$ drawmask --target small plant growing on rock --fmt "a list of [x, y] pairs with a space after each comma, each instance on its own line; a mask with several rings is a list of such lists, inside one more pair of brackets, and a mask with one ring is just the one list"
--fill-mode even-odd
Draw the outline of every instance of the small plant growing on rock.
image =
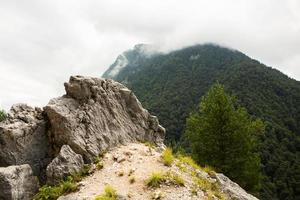
[[200, 169], [202, 168], [198, 165], [196, 163], [191, 157], [179, 154], [178, 156], [177, 154], [177, 159], [182, 163], [188, 165], [193, 168], [196, 169]]
[[199, 177], [195, 177], [194, 180], [195, 186], [207, 193], [209, 198], [213, 199], [212, 196], [213, 195], [217, 197], [221, 200], [225, 199], [224, 195], [221, 191], [219, 186], [218, 183], [213, 183], [208, 180], [204, 178]]
[[150, 177], [146, 180], [146, 184], [148, 187], [152, 187], [154, 188], [158, 187], [167, 180], [166, 179], [166, 178], [162, 172], [155, 172], [153, 173], [152, 173]]
[[77, 185], [73, 178], [70, 176], [69, 175], [66, 179], [57, 185], [55, 186], [51, 186], [45, 185], [39, 189], [39, 192], [35, 195], [33, 199], [36, 200], [55, 200], [57, 199], [64, 194], [70, 193], [76, 191], [77, 189]]
[[166, 148], [163, 152], [161, 157], [164, 164], [164, 165], [169, 166], [171, 166], [174, 160], [174, 157], [172, 153], [172, 149], [170, 148]]
[[118, 196], [117, 193], [117, 192], [112, 186], [108, 185], [106, 185], [104, 189], [104, 194], [96, 196], [95, 200], [116, 200]]
[[101, 160], [100, 156], [96, 156], [94, 159], [93, 163], [96, 164], [100, 162], [101, 162], [102, 158]]
[[96, 164], [96, 168], [99, 170], [103, 169], [104, 167], [104, 165], [102, 161], [100, 161], [100, 162]]
[[184, 186], [184, 180], [178, 175], [173, 173], [169, 173], [168, 176], [171, 181], [172, 183], [173, 181], [173, 184], [180, 186]]
[[71, 175], [75, 182], [79, 182], [80, 181], [85, 177], [89, 175], [90, 175], [90, 173], [91, 165], [87, 164], [84, 164], [80, 171], [76, 173], [74, 173]]
[[172, 172], [164, 172], [166, 173], [160, 172], [153, 172], [150, 177], [146, 180], [146, 185], [149, 187], [155, 188], [160, 187], [160, 185], [167, 182], [171, 184], [180, 186], [184, 186], [184, 180], [178, 175]]
[[206, 174], [207, 172], [209, 176], [212, 177], [216, 177], [216, 173], [213, 167], [209, 166], [205, 166], [203, 169], [204, 172], [205, 170]]

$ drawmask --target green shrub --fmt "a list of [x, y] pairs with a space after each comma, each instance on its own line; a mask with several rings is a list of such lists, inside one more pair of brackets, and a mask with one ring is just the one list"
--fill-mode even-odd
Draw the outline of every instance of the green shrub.
[[171, 166], [174, 160], [174, 157], [172, 153], [172, 149], [170, 148], [166, 148], [163, 152], [161, 157], [164, 164], [164, 165], [169, 166]]
[[94, 164], [99, 164], [97, 163], [101, 162], [102, 158], [100, 156], [96, 156], [93, 161]]
[[176, 185], [180, 186], [184, 186], [184, 181], [179, 175], [172, 173], [171, 173], [169, 177], [172, 182]]
[[148, 187], [152, 187], [155, 188], [160, 186], [160, 184], [164, 183], [166, 180], [166, 178], [162, 172], [156, 172], [152, 173], [150, 177], [146, 180], [146, 184]]
[[104, 168], [104, 165], [102, 161], [101, 161], [97, 163], [96, 166], [97, 169], [100, 170]]
[[85, 177], [89, 175], [90, 175], [90, 173], [91, 165], [87, 164], [84, 164], [80, 171], [76, 173], [73, 173], [72, 176], [75, 182], [79, 182], [80, 181]]
[[221, 200], [225, 199], [224, 195], [221, 191], [220, 186], [219, 187], [218, 183], [213, 183], [208, 180], [209, 179], [199, 177], [195, 177], [194, 180], [195, 186], [202, 190], [208, 194], [209, 199], [213, 199], [212, 196], [213, 195], [217, 197]]
[[74, 181], [74, 179], [70, 176], [68, 176], [66, 180], [62, 182], [55, 186], [51, 186], [45, 185], [39, 189], [39, 192], [35, 195], [33, 199], [36, 200], [55, 200], [57, 199], [64, 194], [70, 193], [76, 191], [77, 189], [77, 185]]
[[104, 190], [104, 194], [103, 194], [96, 196], [95, 200], [116, 200], [118, 195], [117, 196], [117, 192], [112, 186], [108, 185], [106, 186], [105, 186]]
[[146, 178], [146, 182], [145, 182], [148, 187], [156, 188], [167, 181], [172, 184], [180, 186], [184, 186], [184, 180], [178, 175], [174, 173], [170, 172], [164, 172], [166, 173], [160, 172], [155, 172], [151, 174], [151, 175], [147, 180]]
[[185, 164], [191, 166], [189, 167], [193, 167], [195, 169], [200, 169], [202, 168], [198, 165], [196, 163], [191, 157], [187, 156], [186, 156], [179, 154], [178, 156], [177, 154], [177, 159], [181, 162]]
[[5, 120], [7, 116], [6, 112], [4, 110], [0, 110], [0, 122]]

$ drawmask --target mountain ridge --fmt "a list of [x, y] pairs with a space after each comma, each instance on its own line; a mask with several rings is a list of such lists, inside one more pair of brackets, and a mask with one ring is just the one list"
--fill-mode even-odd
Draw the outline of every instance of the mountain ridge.
[[130, 71], [130, 66], [125, 67], [114, 79], [125, 84], [134, 91], [145, 107], [159, 117], [167, 132], [167, 142], [178, 141], [183, 135], [186, 117], [196, 108], [201, 98], [213, 83], [218, 82], [224, 85], [226, 90], [237, 97], [238, 103], [247, 109], [252, 116], [261, 118], [266, 122], [267, 132], [263, 140], [261, 155], [263, 163], [263, 170], [265, 175], [263, 194], [264, 199], [287, 199], [299, 198], [300, 192], [297, 188], [297, 183], [300, 182], [299, 177], [300, 151], [299, 147], [300, 143], [299, 137], [300, 129], [300, 82], [290, 78], [276, 69], [269, 67], [255, 60], [236, 50], [208, 44], [209, 45], [197, 45], [174, 51], [148, 59], [141, 60], [138, 71]]

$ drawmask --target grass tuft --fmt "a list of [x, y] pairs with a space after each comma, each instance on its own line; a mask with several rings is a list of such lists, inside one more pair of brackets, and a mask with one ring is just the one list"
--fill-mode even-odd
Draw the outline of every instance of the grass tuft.
[[71, 175], [75, 182], [79, 182], [80, 181], [85, 177], [89, 175], [90, 175], [90, 173], [91, 165], [87, 164], [84, 164], [80, 171], [72, 174]]
[[170, 178], [174, 184], [180, 186], [184, 186], [184, 184], [185, 184], [183, 179], [178, 175], [176, 174], [172, 174], [171, 173]]
[[219, 199], [222, 200], [226, 199], [225, 198], [224, 194], [222, 193], [218, 184], [217, 183], [213, 183], [206, 179], [205, 178], [197, 177], [198, 178], [194, 178], [194, 182], [196, 186], [202, 190], [207, 193], [209, 198], [211, 197], [213, 200], [212, 195], [213, 195]]
[[198, 165], [196, 163], [191, 157], [187, 156], [186, 156], [179, 154], [177, 157], [177, 159], [181, 162], [194, 168], [195, 169], [200, 169], [202, 168]]
[[104, 168], [104, 165], [102, 161], [101, 161], [97, 163], [96, 166], [97, 169], [100, 170]]
[[77, 185], [73, 178], [70, 176], [68, 176], [65, 180], [61, 182], [57, 185], [55, 186], [51, 186], [45, 185], [39, 189], [39, 192], [34, 196], [33, 200], [54, 200], [58, 199], [61, 195], [66, 194], [73, 192], [77, 190]]
[[116, 200], [117, 198], [118, 197], [117, 192], [112, 186], [108, 185], [106, 185], [104, 189], [104, 194], [103, 194], [96, 196], [95, 200]]
[[176, 174], [171, 172], [167, 172], [163, 173], [164, 172], [155, 172], [151, 174], [151, 176], [147, 179], [146, 180], [145, 184], [149, 187], [155, 188], [160, 187], [160, 185], [167, 182], [167, 181], [172, 184], [180, 186], [184, 186], [184, 181], [180, 176]]
[[170, 148], [166, 148], [163, 152], [161, 157], [164, 164], [164, 165], [169, 166], [171, 166], [174, 160], [174, 155], [173, 157], [172, 149]]
[[167, 180], [166, 179], [163, 173], [161, 172], [155, 172], [153, 173], [152, 173], [150, 177], [146, 180], [146, 184], [148, 187], [152, 187], [155, 188], [161, 186], [159, 185], [163, 183]]

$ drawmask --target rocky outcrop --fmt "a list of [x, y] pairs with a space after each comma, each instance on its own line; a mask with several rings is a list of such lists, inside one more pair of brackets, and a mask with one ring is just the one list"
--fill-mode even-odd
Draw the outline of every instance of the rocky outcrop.
[[[68, 175], [79, 170], [83, 166], [84, 162], [90, 163], [100, 153], [112, 147], [129, 142], [138, 141], [147, 141], [162, 145], [165, 133], [164, 128], [160, 126], [156, 117], [149, 114], [141, 105], [133, 93], [124, 86], [111, 80], [93, 78], [80, 76], [70, 77], [69, 83], [65, 83], [66, 95], [51, 100], [44, 110], [21, 104], [14, 105], [11, 109], [6, 120], [0, 122], [0, 167], [5, 167], [15, 165], [22, 165], [13, 167], [0, 169], [11, 177], [21, 177], [20, 182], [13, 182], [5, 191], [11, 191], [11, 196], [7, 193], [4, 199], [14, 199], [14, 191], [19, 192], [15, 195], [24, 196], [20, 199], [27, 199], [28, 194], [32, 191], [23, 181], [27, 181], [31, 184], [31, 171], [27, 173], [22, 164], [29, 164], [34, 174], [37, 175], [42, 183], [55, 184]], [[7, 182], [8, 178], [3, 179], [1, 187], [5, 187], [4, 181]], [[23, 190], [18, 187], [23, 187]]]
[[64, 178], [74, 173], [79, 172], [82, 168], [84, 164], [83, 159], [81, 155], [77, 154], [67, 145], [63, 145], [58, 155], [47, 167], [47, 172], [46, 170], [47, 178], [47, 183], [51, 185], [54, 185], [58, 183]]
[[[66, 95], [51, 100], [44, 109], [33, 108], [24, 104], [13, 105], [6, 120], [0, 123], [0, 199], [11, 200], [19, 199], [26, 200], [32, 199], [33, 194], [37, 191], [39, 183], [38, 177], [42, 183], [53, 185], [58, 183], [67, 176], [80, 171], [85, 163], [90, 163], [100, 154], [109, 149], [116, 151], [109, 160], [104, 157], [105, 166], [102, 170], [104, 178], [109, 178], [105, 181], [110, 181], [112, 174], [119, 179], [116, 166], [123, 167], [127, 162], [129, 173], [135, 173], [136, 177], [141, 177], [136, 181], [141, 181], [139, 185], [144, 184], [145, 168], [149, 173], [154, 170], [168, 168], [159, 161], [166, 129], [159, 125], [158, 119], [143, 108], [141, 104], [133, 93], [123, 85], [112, 80], [78, 76], [73, 76], [65, 85]], [[257, 200], [222, 174], [217, 174], [213, 182], [218, 182], [223, 192], [232, 199], [247, 200]], [[185, 187], [177, 188], [167, 194], [174, 200], [174, 194], [178, 193], [178, 199], [184, 199], [191, 196], [190, 191], [193, 182], [190, 176]], [[155, 152], [148, 146], [138, 143], [147, 141], [156, 144]], [[205, 172], [195, 172], [197, 175], [208, 180], [213, 179]], [[116, 147], [121, 147], [129, 143], [129, 149], [119, 152]], [[205, 193], [201, 190], [196, 198], [204, 197]], [[120, 190], [129, 180], [125, 180], [126, 182], [120, 183]], [[140, 166], [140, 170], [132, 169], [132, 166]], [[181, 173], [174, 164], [175, 173]], [[144, 193], [143, 189], [137, 194], [139, 196]], [[96, 170], [95, 163], [92, 168]], [[106, 183], [101, 179], [101, 184]]]
[[217, 172], [216, 177], [217, 181], [219, 182], [222, 190], [229, 198], [229, 199], [240, 200], [258, 200], [258, 199], [250, 194], [249, 194], [237, 184], [231, 181], [229, 178], [222, 174], [218, 173]]
[[33, 173], [30, 166], [27, 164], [23, 165], [15, 166], [4, 167], [0, 167], [0, 200], [27, 200], [32, 199], [33, 195], [37, 192], [39, 186], [37, 177], [33, 176]]
[[50, 121], [51, 127], [51, 134], [52, 142], [55, 146], [56, 150], [60, 148], [63, 144], [68, 144], [76, 153], [81, 154], [86, 162], [90, 162], [100, 153], [111, 147], [115, 147], [119, 144], [123, 144], [134, 141], [149, 141], [158, 144], [162, 143], [164, 138], [165, 132], [164, 128], [160, 126], [156, 117], [149, 114], [142, 106], [134, 94], [123, 85], [111, 80], [77, 76], [70, 77], [69, 83], [65, 83], [66, 95], [58, 98], [52, 99], [44, 109]]
[[42, 168], [46, 166], [47, 162], [48, 161], [44, 159], [47, 157], [49, 145], [46, 133], [46, 125], [47, 123], [43, 116], [41, 108], [33, 108], [24, 104], [19, 104], [12, 106], [10, 111], [6, 120], [0, 123], [0, 167], [5, 167], [10, 165], [14, 165], [29, 164], [32, 168], [35, 174], [39, 174]]

